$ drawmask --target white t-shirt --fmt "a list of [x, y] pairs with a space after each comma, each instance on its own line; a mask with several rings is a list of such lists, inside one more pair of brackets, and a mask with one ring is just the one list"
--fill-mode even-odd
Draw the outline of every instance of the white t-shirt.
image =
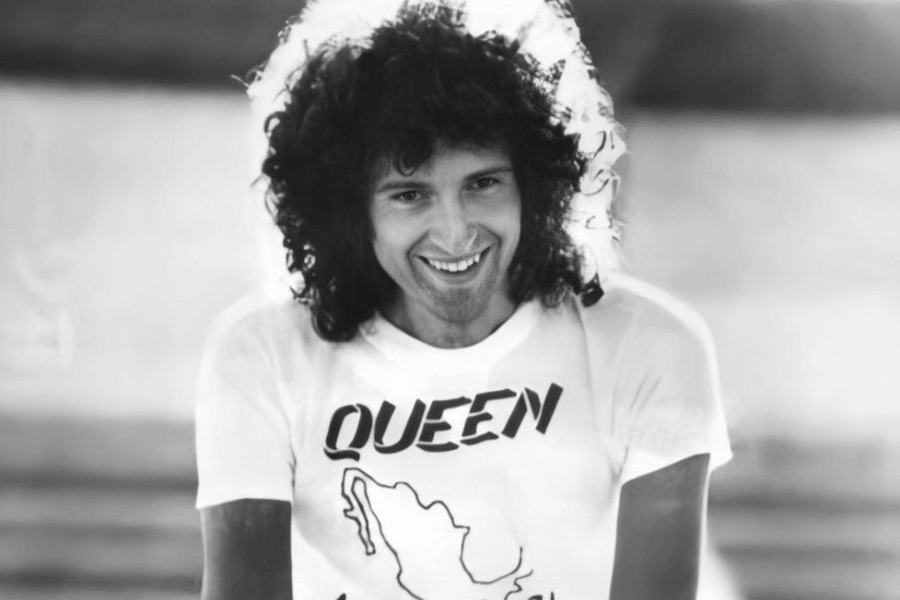
[[495, 333], [472, 347], [442, 350], [415, 340], [379, 316], [363, 326], [354, 341], [338, 343], [324, 342], [313, 331], [307, 309], [293, 301], [236, 308], [221, 318], [209, 343], [201, 371], [197, 414], [198, 508], [244, 498], [267, 498], [293, 502], [293, 597], [308, 600], [425, 600], [576, 600], [607, 597], [612, 569], [619, 490], [624, 482], [696, 454], [709, 452], [713, 468], [731, 458], [709, 332], [696, 314], [655, 289], [622, 275], [608, 280], [602, 300], [586, 308], [573, 296], [550, 310], [535, 302], [524, 303]]

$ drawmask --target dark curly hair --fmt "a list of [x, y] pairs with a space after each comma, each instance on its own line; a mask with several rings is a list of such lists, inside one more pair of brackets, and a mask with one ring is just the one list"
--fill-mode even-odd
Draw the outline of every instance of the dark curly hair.
[[515, 303], [538, 297], [545, 305], [556, 305], [567, 291], [581, 292], [580, 256], [566, 230], [570, 204], [586, 166], [575, 136], [566, 134], [548, 92], [555, 83], [552, 73], [541, 69], [533, 59], [519, 52], [517, 44], [495, 34], [473, 37], [465, 32], [460, 12], [443, 6], [428, 5], [403, 11], [396, 20], [377, 28], [363, 48], [337, 42], [307, 60], [283, 110], [270, 116], [265, 125], [270, 145], [262, 173], [269, 178], [268, 206], [284, 237], [289, 272], [302, 274], [303, 284], [294, 289], [294, 298], [310, 306], [316, 331], [326, 340], [343, 341], [353, 338], [359, 327], [397, 288], [375, 259], [368, 203], [377, 168], [388, 159], [398, 171], [409, 173], [428, 161], [439, 145], [507, 148], [523, 203], [520, 241], [510, 266], [510, 290]]

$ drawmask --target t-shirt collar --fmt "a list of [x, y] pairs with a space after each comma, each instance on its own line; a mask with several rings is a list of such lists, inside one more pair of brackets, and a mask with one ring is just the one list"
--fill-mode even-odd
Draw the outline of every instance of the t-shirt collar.
[[360, 327], [360, 335], [391, 360], [413, 363], [429, 363], [436, 366], [445, 365], [457, 367], [464, 363], [474, 361], [491, 362], [503, 356], [521, 343], [534, 327], [543, 309], [537, 300], [520, 303], [512, 315], [492, 333], [483, 340], [473, 345], [460, 348], [441, 348], [429, 345], [401, 330], [377, 312], [374, 317]]

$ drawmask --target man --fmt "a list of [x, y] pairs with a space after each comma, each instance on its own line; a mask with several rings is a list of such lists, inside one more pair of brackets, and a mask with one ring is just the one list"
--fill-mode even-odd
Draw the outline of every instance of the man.
[[607, 273], [599, 302], [582, 275], [584, 254], [569, 235], [568, 222], [591, 161], [556, 104], [566, 73], [543, 68], [516, 43], [495, 32], [472, 36], [463, 12], [442, 6], [404, 4], [396, 18], [376, 28], [363, 44], [333, 39], [306, 59], [284, 105], [268, 121], [269, 151], [262, 170], [269, 180], [271, 207], [289, 253], [289, 269], [303, 277], [292, 302], [242, 306], [223, 317], [211, 339], [200, 378], [197, 439], [205, 555], [204, 598], [407, 599], [437, 600], [694, 598], [696, 587], [708, 471], [729, 458], [707, 334], [695, 315], [646, 285]]

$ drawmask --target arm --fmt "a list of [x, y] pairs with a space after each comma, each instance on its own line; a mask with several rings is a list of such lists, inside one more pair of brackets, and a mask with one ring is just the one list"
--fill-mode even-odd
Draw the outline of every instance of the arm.
[[199, 374], [196, 419], [196, 443], [199, 484], [197, 502], [201, 519], [205, 565], [202, 590], [202, 600], [283, 600], [291, 598], [291, 563], [290, 544], [294, 465], [289, 408], [280, 394], [281, 373], [277, 368], [272, 346], [273, 313], [253, 305], [238, 305], [218, 318], [209, 336]]
[[292, 600], [290, 539], [291, 505], [287, 501], [253, 499], [228, 502], [201, 509], [205, 567], [203, 577], [201, 599], [208, 600]]
[[610, 600], [694, 600], [696, 595], [702, 534], [705, 520], [709, 459], [709, 454], [698, 454], [627, 482], [622, 487], [617, 527], [617, 537]]

